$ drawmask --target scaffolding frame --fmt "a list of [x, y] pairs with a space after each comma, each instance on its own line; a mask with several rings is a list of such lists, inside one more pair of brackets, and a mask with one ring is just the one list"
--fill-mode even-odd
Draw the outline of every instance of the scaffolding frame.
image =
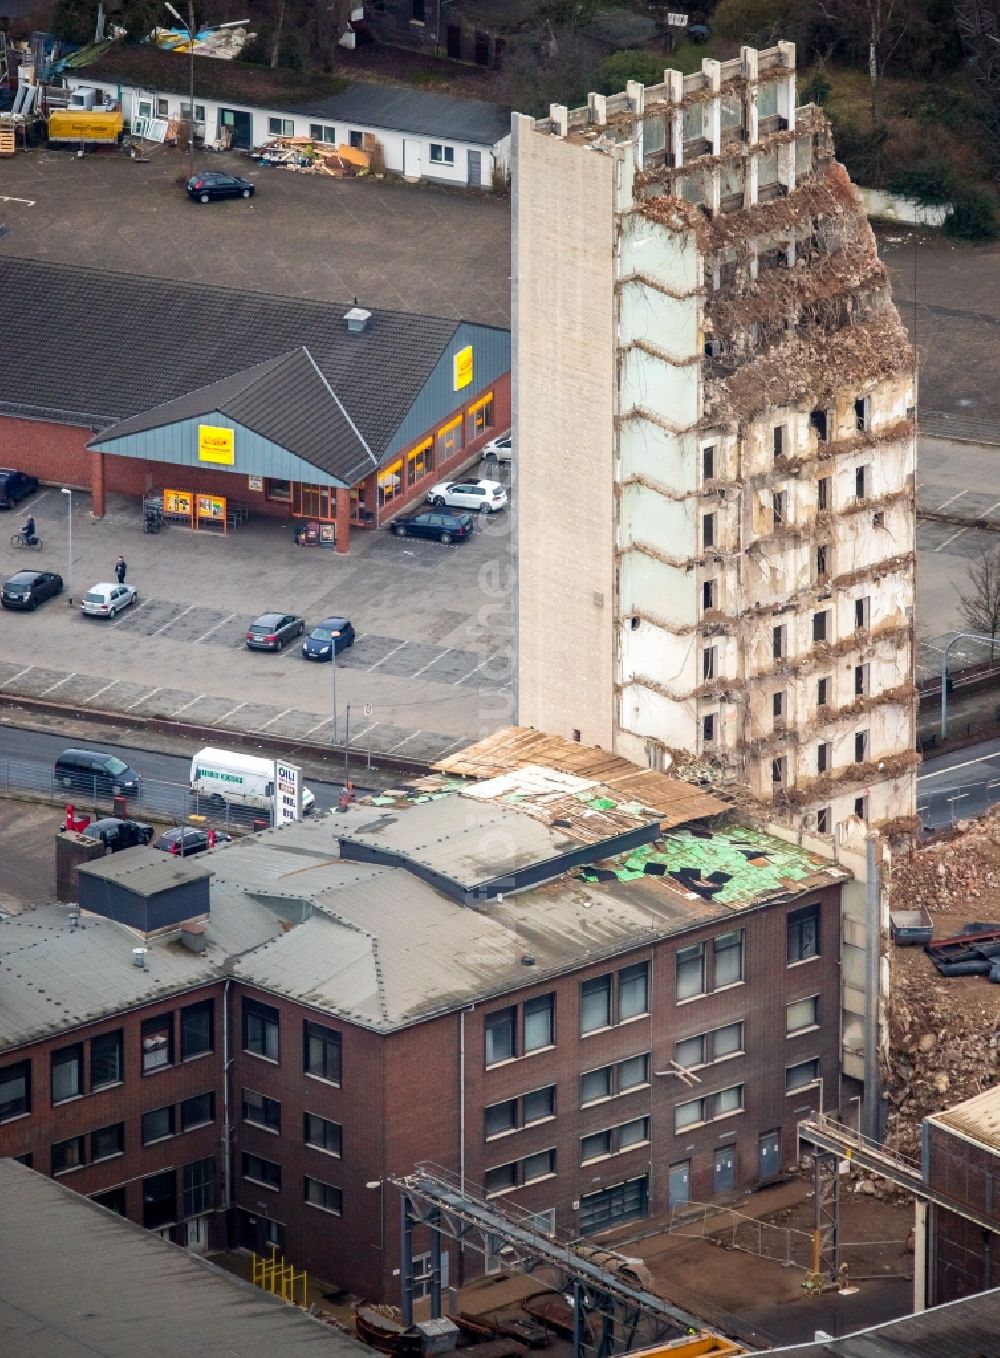
[[402, 1323], [406, 1327], [413, 1325], [414, 1277], [413, 1232], [419, 1226], [427, 1227], [431, 1236], [430, 1301], [433, 1320], [442, 1315], [442, 1236], [456, 1242], [460, 1249], [469, 1248], [484, 1256], [502, 1253], [505, 1267], [527, 1275], [541, 1274], [571, 1304], [574, 1324], [573, 1344], [574, 1358], [610, 1358], [615, 1354], [705, 1332], [706, 1322], [628, 1280], [629, 1259], [608, 1249], [603, 1257], [620, 1261], [620, 1273], [613, 1273], [575, 1252], [571, 1244], [565, 1244], [540, 1232], [533, 1214], [497, 1204], [471, 1192], [452, 1175], [438, 1166], [421, 1165], [410, 1175], [387, 1179], [400, 1192], [400, 1274]]

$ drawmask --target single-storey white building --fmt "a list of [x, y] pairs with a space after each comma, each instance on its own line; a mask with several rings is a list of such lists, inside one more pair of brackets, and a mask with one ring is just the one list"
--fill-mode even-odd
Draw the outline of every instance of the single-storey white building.
[[[232, 148], [250, 151], [274, 135], [307, 136], [325, 144], [361, 146], [365, 133], [373, 134], [384, 148], [386, 170], [414, 180], [422, 179], [478, 188], [492, 188], [496, 168], [506, 176], [509, 159], [510, 111], [499, 105], [415, 89], [369, 83], [350, 83], [340, 92], [311, 99], [299, 97], [290, 81], [282, 81], [287, 90], [276, 100], [271, 70], [199, 56], [195, 58], [195, 140], [213, 143], [227, 135]], [[129, 126], [138, 118], [183, 119], [187, 113], [189, 64], [182, 55], [144, 51], [141, 65], [144, 80], [129, 72], [130, 53], [116, 45], [85, 66], [65, 70], [62, 77], [68, 90], [93, 89], [118, 102]], [[223, 97], [218, 89], [222, 74], [239, 78], [226, 80], [227, 94]], [[119, 71], [115, 54], [124, 51]]]

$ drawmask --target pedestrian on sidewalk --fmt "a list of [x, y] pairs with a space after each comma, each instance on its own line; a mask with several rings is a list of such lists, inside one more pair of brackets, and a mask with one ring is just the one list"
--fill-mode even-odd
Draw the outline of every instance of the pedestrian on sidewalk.
[[127, 570], [127, 564], [123, 555], [119, 554], [115, 566], [115, 571], [119, 584], [124, 584]]

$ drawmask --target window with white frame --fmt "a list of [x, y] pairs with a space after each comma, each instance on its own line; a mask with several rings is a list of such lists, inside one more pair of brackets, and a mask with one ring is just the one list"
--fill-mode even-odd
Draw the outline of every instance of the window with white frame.
[[585, 1072], [580, 1076], [580, 1105], [584, 1107], [649, 1085], [649, 1053], [642, 1053], [616, 1063]]
[[294, 120], [277, 117], [268, 117], [268, 133], [272, 136], [280, 136], [289, 137], [294, 135]]
[[818, 1026], [819, 1018], [819, 995], [815, 995], [790, 1002], [786, 1007], [786, 1035], [791, 1035], [809, 1030]]
[[741, 1021], [678, 1041], [675, 1045], [674, 1059], [677, 1065], [689, 1069], [719, 1061], [734, 1055], [742, 1054], [744, 1050], [744, 1025]]
[[649, 1141], [649, 1117], [643, 1117], [581, 1137], [581, 1164], [625, 1151]]
[[435, 143], [431, 143], [430, 148], [430, 159], [432, 164], [436, 164], [448, 166], [454, 166], [455, 160], [455, 148], [451, 146]]
[[786, 1092], [791, 1093], [807, 1087], [818, 1082], [819, 1076], [819, 1058], [814, 1058], [786, 1068]]
[[744, 1105], [744, 1084], [738, 1084], [712, 1094], [708, 1094], [675, 1106], [675, 1132], [706, 1122], [719, 1119], [741, 1111]]
[[309, 135], [312, 140], [316, 142], [322, 142], [326, 144], [336, 144], [336, 128], [330, 125], [311, 123], [309, 126]]

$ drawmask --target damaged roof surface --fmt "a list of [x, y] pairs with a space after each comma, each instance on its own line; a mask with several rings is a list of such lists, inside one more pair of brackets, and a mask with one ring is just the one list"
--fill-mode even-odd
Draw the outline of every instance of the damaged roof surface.
[[[789, 900], [849, 878], [838, 866], [760, 832], [734, 827], [672, 831], [623, 854], [604, 858], [597, 843], [588, 863], [475, 907], [463, 905], [407, 868], [337, 859], [340, 838], [378, 842], [380, 824], [391, 845], [419, 844], [427, 864], [452, 864], [465, 853], [467, 832], [478, 838], [498, 836], [497, 810], [529, 822], [528, 842], [545, 829], [520, 808], [502, 807], [465, 794], [448, 779], [431, 777], [414, 788], [379, 794], [368, 804], [242, 840], [218, 858], [212, 888], [236, 899], [241, 891], [300, 924], [235, 962], [234, 974], [246, 982], [380, 1030], [398, 1027], [632, 950], [770, 901]], [[510, 867], [491, 849], [490, 871]], [[512, 855], [526, 841], [513, 837], [509, 842]], [[453, 844], [448, 835], [457, 826], [461, 832]]]
[[[343, 318], [351, 304], [331, 303], [0, 256], [0, 288], [14, 314], [45, 314], [48, 324], [36, 330], [30, 345], [11, 345], [5, 356], [0, 412], [102, 429], [204, 388], [207, 379], [231, 378], [269, 360], [278, 360], [304, 348], [369, 447], [379, 454], [385, 450], [462, 323], [455, 320], [374, 309], [363, 333], [349, 335]], [[291, 402], [284, 402], [285, 416], [270, 416], [268, 437], [279, 444], [292, 417]], [[164, 344], [164, 334], [197, 333], [197, 345]], [[288, 364], [283, 373], [286, 384], [301, 381], [302, 365]]]
[[[143, 1005], [223, 977], [229, 958], [281, 933], [281, 924], [274, 914], [245, 897], [232, 905], [213, 896], [204, 955], [193, 954], [179, 941], [150, 940], [125, 926], [81, 910], [74, 926], [70, 906], [46, 905], [0, 920], [0, 1049], [8, 1049], [133, 1006]], [[150, 850], [143, 867], [131, 874], [130, 889], [143, 890], [140, 879], [146, 871], [152, 879], [160, 875], [160, 865], [150, 860], [170, 857]], [[147, 948], [144, 968], [134, 966], [133, 948], [142, 945]], [[140, 850], [100, 860], [110, 865]]]
[[301, 1310], [104, 1208], [64, 1186], [13, 1161], [0, 1160], [0, 1242], [5, 1262], [0, 1278], [0, 1330], [3, 1352], [25, 1358], [126, 1358], [142, 1355], [170, 1358], [212, 1355], [230, 1358], [300, 1358], [362, 1358], [371, 1351]]

